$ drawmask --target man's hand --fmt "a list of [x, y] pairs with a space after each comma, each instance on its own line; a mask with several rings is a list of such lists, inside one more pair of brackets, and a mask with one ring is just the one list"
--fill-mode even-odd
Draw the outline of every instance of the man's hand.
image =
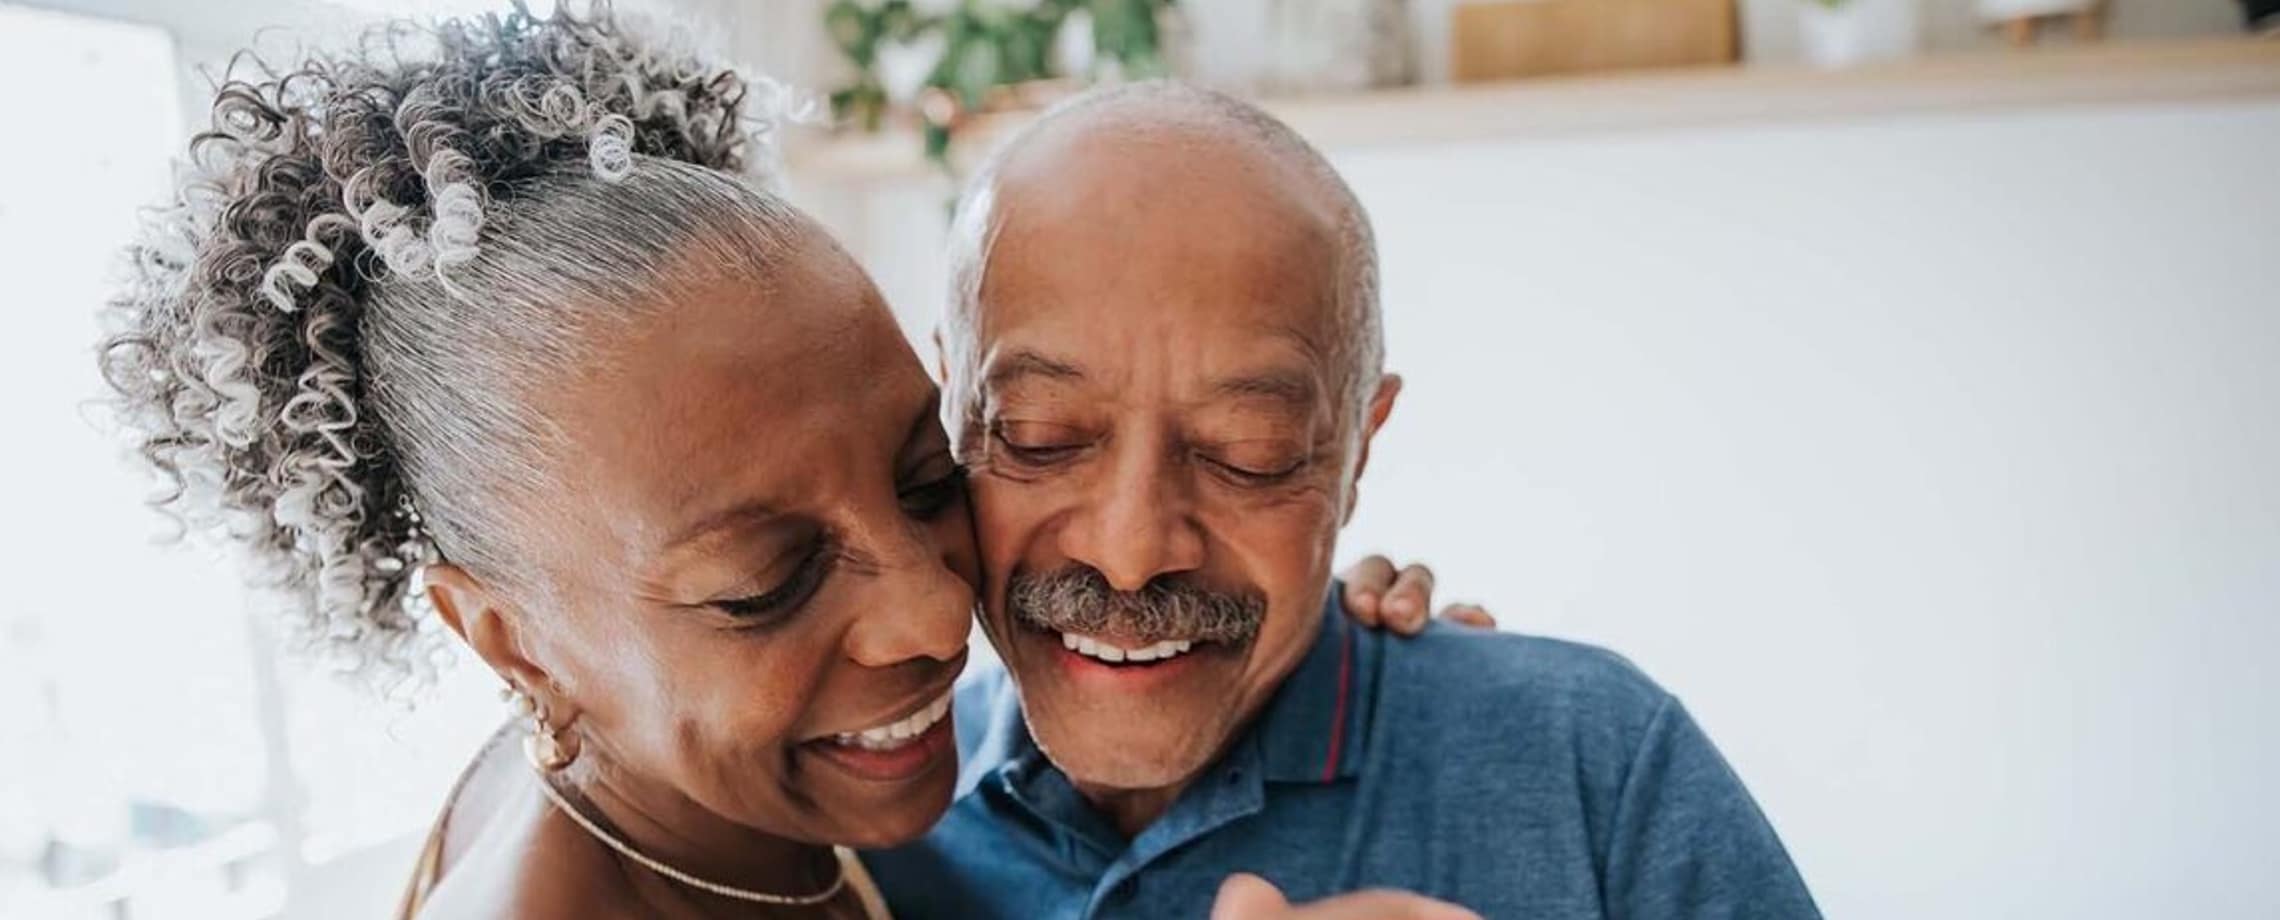
[[[1421, 564], [1413, 564], [1397, 571], [1389, 559], [1381, 555], [1371, 555], [1350, 566], [1340, 577], [1345, 586], [1343, 605], [1347, 614], [1363, 625], [1374, 628], [1383, 627], [1405, 635], [1414, 635], [1426, 626], [1435, 577], [1429, 568]], [[1485, 609], [1473, 604], [1452, 604], [1442, 610], [1440, 617], [1453, 622], [1489, 629], [1496, 628], [1496, 620]]]
[[1273, 884], [1255, 875], [1237, 873], [1224, 880], [1211, 913], [1211, 920], [1481, 920], [1476, 914], [1461, 907], [1407, 892], [1388, 890], [1371, 890], [1332, 897], [1302, 905], [1291, 905]]

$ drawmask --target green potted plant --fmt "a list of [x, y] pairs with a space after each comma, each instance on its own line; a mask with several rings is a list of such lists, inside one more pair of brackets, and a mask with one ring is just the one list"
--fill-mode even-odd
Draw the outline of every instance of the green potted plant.
[[[946, 13], [930, 16], [917, 12], [907, 0], [836, 0], [825, 11], [825, 25], [839, 50], [858, 70], [857, 81], [831, 94], [835, 112], [842, 122], [875, 131], [882, 123], [888, 98], [879, 77], [879, 52], [884, 42], [912, 43], [929, 36], [940, 37], [941, 55], [925, 79], [917, 108], [928, 159], [945, 163], [952, 135], [974, 115], [1021, 96], [1020, 89], [1061, 80], [1088, 81], [1106, 76], [1137, 79], [1166, 75], [1159, 17], [1174, 0], [1041, 0], [1026, 8], [989, 0], [964, 0]], [[1085, 73], [1064, 73], [1052, 55], [1057, 38], [1082, 15], [1094, 51]]]
[[889, 100], [879, 75], [879, 58], [882, 47], [891, 42], [909, 43], [917, 38], [926, 25], [908, 0], [885, 0], [871, 4], [839, 0], [825, 9], [824, 28], [838, 51], [853, 64], [858, 75], [855, 82], [830, 93], [829, 101], [835, 116], [842, 123], [858, 125], [867, 131], [877, 131], [882, 125]]

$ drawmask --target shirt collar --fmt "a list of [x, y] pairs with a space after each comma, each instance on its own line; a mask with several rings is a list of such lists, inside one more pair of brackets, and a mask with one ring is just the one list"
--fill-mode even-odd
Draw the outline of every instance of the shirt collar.
[[1280, 687], [1251, 730], [1259, 738], [1267, 781], [1295, 783], [1326, 783], [1358, 776], [1362, 758], [1358, 756], [1368, 734], [1375, 687], [1377, 637], [1353, 623], [1342, 609], [1343, 585], [1332, 581], [1312, 646]]
[[996, 665], [987, 672], [974, 677], [958, 694], [955, 719], [962, 759], [955, 795], [963, 797], [1000, 768], [1040, 754], [1029, 735], [1014, 682], [1003, 665]]

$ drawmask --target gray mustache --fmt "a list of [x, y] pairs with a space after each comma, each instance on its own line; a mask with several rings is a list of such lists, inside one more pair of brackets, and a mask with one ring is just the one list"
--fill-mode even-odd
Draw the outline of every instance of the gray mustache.
[[1250, 641], [1259, 632], [1267, 609], [1264, 597], [1215, 592], [1183, 580], [1157, 579], [1133, 593], [1110, 588], [1103, 575], [1090, 567], [1078, 566], [1050, 573], [1016, 575], [1009, 581], [1007, 602], [1010, 615], [1018, 623], [1038, 629], [1094, 635], [1115, 634], [1149, 642], [1175, 638], [1238, 644]]

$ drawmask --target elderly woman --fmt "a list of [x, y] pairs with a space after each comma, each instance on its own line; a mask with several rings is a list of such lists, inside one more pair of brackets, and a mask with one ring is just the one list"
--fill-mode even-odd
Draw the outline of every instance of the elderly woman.
[[[878, 915], [880, 903], [845, 848], [890, 845], [922, 835], [947, 807], [955, 773], [948, 694], [965, 661], [977, 570], [960, 474], [936, 420], [935, 390], [863, 272], [812, 220], [741, 176], [754, 133], [749, 84], [730, 71], [636, 38], [600, 10], [593, 17], [513, 15], [382, 32], [363, 54], [314, 58], [285, 73], [222, 86], [173, 200], [133, 252], [137, 281], [113, 306], [103, 365], [142, 455], [170, 487], [160, 504], [193, 527], [226, 531], [315, 641], [383, 682], [408, 679], [446, 628], [503, 679], [529, 718], [477, 756], [440, 818], [405, 912], [428, 916], [719, 916], [767, 908], [839, 916]], [[1375, 559], [1350, 574], [1373, 597], [1397, 589], [1422, 611], [1422, 588]]]

